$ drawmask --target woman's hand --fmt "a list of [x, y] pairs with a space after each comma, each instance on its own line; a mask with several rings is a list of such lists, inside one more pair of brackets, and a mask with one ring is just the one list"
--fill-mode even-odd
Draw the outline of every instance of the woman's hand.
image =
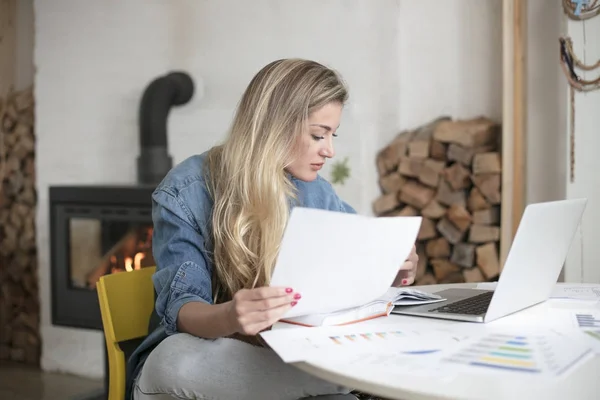
[[302, 296], [298, 293], [294, 293], [291, 288], [269, 287], [262, 287], [251, 289], [243, 289], [237, 292], [228, 304], [227, 311], [227, 319], [234, 332], [250, 336], [255, 335], [268, 328], [280, 319], [282, 315], [297, 303]]
[[419, 258], [416, 251], [416, 247], [414, 245], [409, 255], [408, 259], [404, 262], [400, 268], [392, 286], [396, 287], [401, 286], [410, 285], [414, 282], [416, 274], [418, 262]]

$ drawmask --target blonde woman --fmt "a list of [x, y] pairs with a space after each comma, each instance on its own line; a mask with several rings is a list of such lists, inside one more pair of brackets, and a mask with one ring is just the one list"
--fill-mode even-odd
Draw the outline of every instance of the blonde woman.
[[[153, 251], [157, 266], [154, 281], [157, 297], [151, 333], [136, 350], [128, 362], [128, 398], [140, 399], [298, 399], [316, 396], [321, 399], [353, 398], [348, 389], [320, 380], [282, 362], [272, 350], [262, 345], [258, 333], [270, 327], [288, 310], [302, 300], [302, 295], [291, 288], [268, 286], [291, 207], [300, 206], [354, 213], [354, 209], [338, 197], [330, 184], [317, 174], [325, 162], [334, 156], [334, 142], [340, 122], [342, 110], [348, 96], [345, 86], [336, 72], [316, 62], [297, 59], [286, 59], [269, 63], [252, 79], [240, 102], [226, 141], [203, 154], [191, 157], [172, 169], [153, 193]], [[418, 259], [414, 253], [401, 268], [395, 284], [412, 284]], [[315, 246], [327, 246], [327, 239], [315, 233]]]

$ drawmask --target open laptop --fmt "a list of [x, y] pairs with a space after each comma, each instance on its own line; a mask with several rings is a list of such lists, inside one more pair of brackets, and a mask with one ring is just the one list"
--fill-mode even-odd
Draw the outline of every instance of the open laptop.
[[391, 313], [397, 314], [473, 322], [489, 322], [542, 302], [548, 299], [556, 283], [587, 203], [587, 199], [573, 199], [531, 204], [525, 209], [495, 290], [471, 289], [449, 289], [435, 292], [448, 300], [441, 302], [419, 306], [396, 306]]

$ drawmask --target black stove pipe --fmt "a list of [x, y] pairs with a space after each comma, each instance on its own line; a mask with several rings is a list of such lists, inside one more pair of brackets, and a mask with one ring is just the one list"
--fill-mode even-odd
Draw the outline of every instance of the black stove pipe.
[[156, 185], [160, 182], [173, 166], [172, 157], [168, 154], [167, 137], [167, 121], [169, 112], [172, 106], [177, 106], [185, 104], [192, 98], [194, 91], [194, 83], [191, 77], [183, 72], [171, 72], [152, 81], [146, 88], [142, 96], [139, 113], [140, 154], [137, 160], [138, 183]]

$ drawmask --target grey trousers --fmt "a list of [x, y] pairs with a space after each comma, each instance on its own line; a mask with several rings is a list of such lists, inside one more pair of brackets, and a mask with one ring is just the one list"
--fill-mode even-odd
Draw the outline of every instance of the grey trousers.
[[270, 349], [258, 347], [238, 340], [223, 338], [212, 340], [199, 338], [191, 335], [180, 333], [168, 337], [157, 346], [148, 357], [135, 383], [134, 400], [200, 399], [205, 400], [296, 400], [317, 396], [314, 400], [345, 400], [356, 399], [348, 389], [322, 380], [285, 363]]

